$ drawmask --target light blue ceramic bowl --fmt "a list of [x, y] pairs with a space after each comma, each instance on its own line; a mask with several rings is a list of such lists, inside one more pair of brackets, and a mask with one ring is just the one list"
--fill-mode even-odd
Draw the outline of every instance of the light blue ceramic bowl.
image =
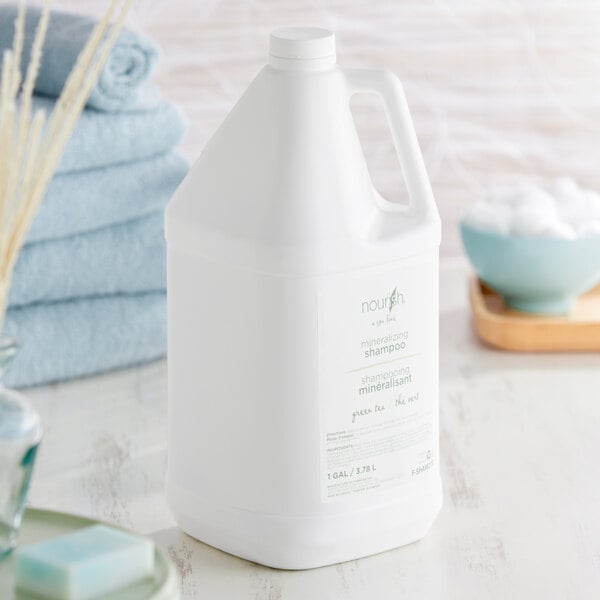
[[572, 240], [506, 236], [477, 229], [462, 222], [460, 226], [464, 248], [479, 278], [487, 285], [501, 295], [506, 305], [516, 310], [541, 314], [563, 314], [569, 312], [579, 295], [587, 291], [600, 282], [600, 235]]

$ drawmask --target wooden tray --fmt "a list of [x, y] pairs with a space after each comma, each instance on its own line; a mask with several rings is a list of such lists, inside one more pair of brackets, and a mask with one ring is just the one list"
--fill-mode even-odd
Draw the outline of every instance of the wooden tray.
[[494, 347], [505, 350], [527, 352], [585, 352], [600, 351], [600, 285], [580, 297], [574, 309], [569, 315], [553, 317], [542, 315], [533, 315], [509, 309], [505, 307], [501, 298], [474, 276], [470, 283], [470, 302], [476, 331], [481, 340]]

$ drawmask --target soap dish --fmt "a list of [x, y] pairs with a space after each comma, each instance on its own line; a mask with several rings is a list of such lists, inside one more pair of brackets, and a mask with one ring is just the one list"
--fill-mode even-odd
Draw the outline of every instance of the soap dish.
[[600, 351], [600, 285], [579, 297], [572, 311], [566, 315], [558, 316], [536, 315], [517, 311], [507, 308], [499, 295], [482, 283], [477, 277], [472, 277], [470, 284], [470, 303], [476, 332], [481, 340], [491, 346], [505, 350], [523, 352], [587, 352]]
[[[20, 533], [20, 544], [25, 545], [41, 541], [76, 531], [100, 523], [93, 520], [65, 513], [28, 508], [25, 512]], [[155, 571], [153, 577], [142, 581], [121, 591], [102, 596], [100, 600], [176, 600], [180, 598], [176, 573], [174, 567], [160, 549], [155, 548]], [[4, 560], [0, 561], [0, 599], [5, 600], [39, 600], [39, 598], [15, 589], [14, 554]]]

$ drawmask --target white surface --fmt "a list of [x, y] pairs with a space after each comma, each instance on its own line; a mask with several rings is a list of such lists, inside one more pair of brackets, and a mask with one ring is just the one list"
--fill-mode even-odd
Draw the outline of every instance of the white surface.
[[207, 547], [176, 531], [163, 495], [166, 443], [165, 365], [160, 363], [137, 369], [28, 392], [45, 420], [46, 430], [31, 495], [33, 504], [95, 516], [146, 533], [151, 532], [179, 568], [183, 598], [221, 600], [304, 600], [308, 598], [367, 599], [397, 597], [449, 600], [593, 598], [600, 588], [600, 357], [596, 355], [522, 355], [498, 352], [481, 347], [473, 338], [467, 307], [466, 270], [461, 266], [445, 265], [441, 278], [441, 464], [446, 502], [430, 534], [419, 543], [365, 559], [316, 570], [290, 573], [259, 567]]

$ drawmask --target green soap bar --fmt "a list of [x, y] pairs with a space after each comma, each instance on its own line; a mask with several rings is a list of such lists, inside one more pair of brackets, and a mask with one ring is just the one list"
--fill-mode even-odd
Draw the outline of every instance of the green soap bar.
[[43, 597], [58, 600], [86, 600], [118, 590], [145, 578], [152, 576], [154, 569], [154, 545], [151, 540], [134, 535], [103, 525], [94, 525], [60, 537], [25, 547], [16, 553], [16, 569], [17, 587], [23, 591]]

